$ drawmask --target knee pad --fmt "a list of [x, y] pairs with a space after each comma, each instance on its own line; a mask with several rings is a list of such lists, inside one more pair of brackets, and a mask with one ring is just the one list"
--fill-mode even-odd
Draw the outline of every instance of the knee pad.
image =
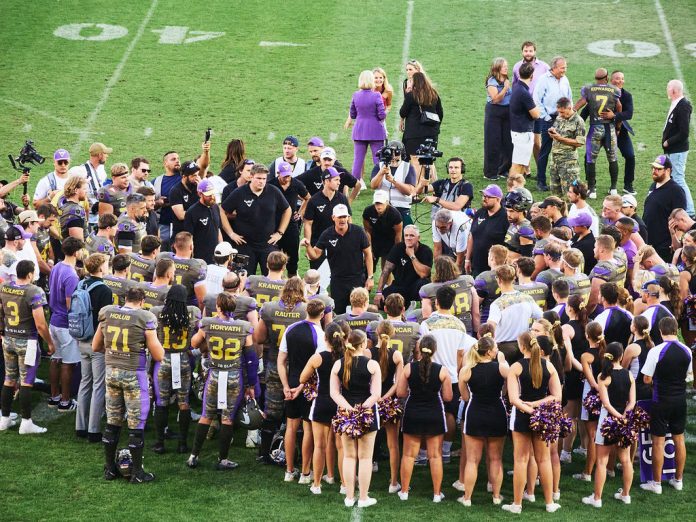
[[129, 449], [139, 449], [144, 447], [144, 434], [143, 430], [137, 429], [129, 429], [129, 436], [128, 443]]

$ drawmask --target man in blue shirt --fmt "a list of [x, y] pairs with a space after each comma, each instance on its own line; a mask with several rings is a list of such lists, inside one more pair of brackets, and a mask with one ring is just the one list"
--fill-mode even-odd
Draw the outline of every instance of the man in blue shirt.
[[526, 62], [519, 69], [520, 80], [513, 92], [510, 99], [510, 127], [513, 146], [512, 163], [509, 174], [523, 174], [527, 172], [533, 149], [534, 139], [534, 121], [540, 116], [540, 111], [529, 91], [529, 85], [533, 78], [534, 66]]

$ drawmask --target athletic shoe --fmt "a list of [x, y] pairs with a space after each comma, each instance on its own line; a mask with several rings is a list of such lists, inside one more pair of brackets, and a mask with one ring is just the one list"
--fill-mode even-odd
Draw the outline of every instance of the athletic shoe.
[[345, 498], [344, 501], [344, 505], [347, 507], [352, 508], [355, 504], [355, 499], [351, 499]]
[[496, 174], [492, 176], [488, 176], [484, 175], [483, 178], [489, 181], [496, 181], [500, 179], [500, 178], [501, 177]]
[[522, 510], [522, 504], [518, 505], [513, 503], [509, 504], [506, 504], [501, 506], [502, 510], [515, 514], [521, 514]]
[[105, 465], [104, 470], [104, 479], [108, 481], [112, 481], [121, 477], [118, 467], [113, 463], [110, 467]]
[[523, 491], [523, 500], [525, 500], [531, 503], [534, 503], [535, 501], [535, 495], [533, 494], [529, 494], [525, 491]]
[[0, 431], [4, 431], [16, 425], [16, 421], [12, 420], [11, 417], [7, 416], [9, 417], [1, 417], [0, 420]]
[[166, 451], [165, 447], [164, 442], [158, 441], [152, 447], [152, 451], [155, 453], [159, 455], [164, 454]]
[[155, 475], [150, 472], [146, 472], [142, 469], [137, 472], [131, 475], [130, 482], [132, 484], [140, 484], [150, 482], [155, 479]]
[[573, 449], [572, 453], [578, 455], [580, 455], [586, 457], [587, 455], [587, 449], [580, 446], [576, 447], [578, 448]]
[[228, 459], [222, 459], [217, 462], [216, 469], [219, 471], [227, 471], [235, 469], [240, 465], [236, 462], [232, 461]]
[[56, 397], [49, 397], [48, 400], [48, 406], [52, 408], [57, 408], [60, 403], [60, 396]]
[[559, 500], [561, 495], [560, 491], [556, 491], [552, 493], [552, 500], [555, 502]]
[[77, 403], [75, 400], [71, 399], [66, 403], [60, 401], [58, 406], [57, 408], [60, 413], [74, 412], [77, 408]]
[[634, 196], [637, 195], [637, 191], [635, 190], [633, 186], [624, 187], [624, 188], [622, 192], [625, 194], [629, 194]]
[[379, 467], [378, 462], [374, 461], [372, 463], [372, 471], [373, 473], [377, 473], [379, 471]]
[[572, 457], [571, 453], [564, 450], [562, 450], [560, 457], [560, 462], [563, 464], [568, 464], [572, 463]]
[[501, 496], [492, 498], [492, 503], [495, 505], [501, 505], [503, 500], [504, 500], [504, 498], [501, 494]]
[[423, 459], [417, 458], [414, 463], [415, 466], [427, 466], [428, 464], [428, 459], [426, 458], [421, 458]]
[[615, 478], [616, 474], [615, 470], [607, 470], [606, 475], [607, 473], [607, 477], [611, 478]]
[[608, 195], [618, 195], [618, 192], [616, 188], [612, 188], [608, 191]]
[[19, 429], [19, 435], [30, 434], [41, 434], [47, 432], [47, 428], [41, 427], [33, 423], [32, 419], [22, 419]]
[[270, 456], [266, 455], [256, 456], [256, 462], [259, 464], [271, 465], [275, 465], [276, 464], [272, 459]]
[[461, 497], [457, 498], [457, 501], [465, 507], [471, 507], [472, 504], [470, 499], [466, 500], [464, 496], [459, 496]]
[[247, 432], [246, 441], [245, 442], [246, 448], [252, 449], [257, 447], [258, 445], [259, 430], [251, 430]]
[[631, 499], [630, 495], [628, 495], [624, 496], [622, 488], [619, 488], [617, 492], [614, 494], [614, 498], [618, 500], [619, 500], [625, 504], [631, 504]]
[[293, 482], [299, 476], [299, 472], [297, 470], [293, 470], [291, 471], [286, 471], [284, 477], [284, 481], [287, 482]]
[[445, 497], [445, 496], [442, 492], [439, 494], [437, 494], [433, 496], [433, 502], [436, 503], [440, 503]]
[[592, 478], [590, 474], [581, 473], [577, 473], [572, 475], [572, 478], [578, 480], [587, 482], [591, 482]]
[[370, 497], [366, 498], [368, 499], [362, 500], [358, 500], [357, 505], [360, 508], [364, 508], [372, 506], [376, 504], [377, 503], [377, 499]]
[[594, 493], [590, 495], [582, 498], [582, 503], [586, 505], [589, 505], [596, 508], [601, 508], [602, 506], [602, 500], [600, 499], [595, 499]]
[[306, 474], [301, 474], [298, 481], [298, 484], [305, 485], [312, 483], [313, 478], [313, 474], [310, 472], [309, 474], [305, 475]]
[[394, 485], [389, 484], [388, 491], [391, 494], [396, 493], [401, 490], [401, 486], [398, 482]]
[[96, 433], [88, 432], [87, 434], [87, 438], [88, 442], [93, 444], [102, 442], [102, 433]]
[[321, 488], [321, 486], [310, 486], [310, 492], [315, 495], [319, 495], [322, 493]]
[[15, 412], [11, 412], [9, 418], [14, 421], [18, 421], [19, 419], [19, 415]]
[[199, 463], [199, 459], [197, 456], [191, 455], [190, 455], [186, 462], [186, 464], [189, 468], [193, 469], [197, 467]]
[[546, 511], [549, 513], [553, 513], [562, 507], [560, 505], [554, 502], [555, 503], [546, 504]]
[[336, 482], [335, 481], [334, 477], [329, 477], [328, 475], [324, 475], [323, 474], [322, 479], [326, 484], [332, 485]]
[[486, 490], [488, 493], [492, 493], [493, 491], [493, 485], [489, 482], [487, 482], [486, 489]]
[[648, 481], [648, 482], [640, 484], [641, 489], [652, 492], [659, 495], [662, 494], [662, 488], [661, 483], [658, 483], [654, 481]]
[[397, 494], [400, 500], [405, 501], [409, 500], [408, 499], [409, 493], [407, 492], [398, 491]]
[[347, 490], [345, 486], [343, 485], [341, 485], [339, 490], [339, 494], [344, 495], [348, 494], [347, 493]]
[[671, 486], [676, 490], [678, 491], [682, 491], [683, 489], [683, 482], [682, 480], [674, 479], [670, 479], [668, 483]]
[[360, 190], [366, 190], [366, 185], [363, 179], [360, 179], [359, 183], [360, 185]]
[[464, 484], [461, 481], [457, 480], [452, 484], [452, 486], [453, 488], [459, 491], [464, 492], [465, 490]]
[[589, 199], [597, 199], [597, 194], [596, 190], [592, 189], [594, 190], [589, 191], [588, 196]]

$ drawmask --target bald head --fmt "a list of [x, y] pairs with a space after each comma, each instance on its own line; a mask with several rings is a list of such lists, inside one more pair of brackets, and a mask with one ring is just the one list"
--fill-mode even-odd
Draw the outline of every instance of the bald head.
[[684, 89], [683, 84], [680, 80], [674, 79], [668, 82], [667, 89], [667, 94], [670, 99], [674, 100], [683, 96]]
[[607, 69], [603, 68], [598, 68], [595, 72], [594, 76], [596, 80], [603, 80], [608, 78], [608, 73]]

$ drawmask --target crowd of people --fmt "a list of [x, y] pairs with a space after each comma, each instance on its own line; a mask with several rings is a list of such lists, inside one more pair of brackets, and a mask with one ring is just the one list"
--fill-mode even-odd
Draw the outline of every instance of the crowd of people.
[[[660, 494], [665, 436], [672, 435], [677, 471], [668, 484], [681, 491], [685, 461], [686, 387], [696, 335], [696, 220], [685, 176], [690, 110], [679, 81], [669, 82], [670, 107], [658, 157], [651, 164], [653, 182], [641, 205], [635, 196], [630, 94], [623, 89], [624, 73], [599, 68], [574, 104], [563, 57], [555, 57], [549, 66], [536, 58], [536, 45], [526, 41], [510, 80], [505, 59], [494, 59], [486, 85], [484, 176], [488, 183], [477, 198], [461, 156], [446, 160], [447, 175], [438, 180], [435, 167], [424, 169], [421, 146], [436, 143], [444, 113], [439, 95], [419, 61], [408, 61], [400, 111], [403, 140], [390, 140], [384, 123], [394, 95], [383, 68], [363, 71], [346, 120], [356, 147], [351, 172], [319, 136], [307, 140], [308, 159], [300, 158], [300, 140], [291, 134], [282, 141], [282, 154], [268, 165], [247, 158], [243, 140], [230, 140], [218, 174], [213, 172], [210, 141], [203, 142], [199, 157], [183, 163], [175, 150], [162, 155], [163, 174], [150, 178], [155, 165], [141, 156], [105, 167], [113, 150], [102, 143], [92, 143], [87, 161], [71, 168], [71, 153], [61, 148], [53, 154], [54, 170], [38, 181], [31, 206], [3, 213], [0, 288], [3, 354], [0, 431], [19, 425], [20, 436], [48, 431], [32, 421], [32, 388], [48, 391], [48, 406], [74, 415], [76, 436], [104, 446], [104, 479], [115, 480], [125, 472], [119, 464], [121, 432], [126, 427], [132, 484], [155, 480], [142, 466], [146, 425], [152, 426], [153, 453], [163, 454], [171, 438], [190, 468], [198, 467], [206, 439], [218, 437], [217, 470], [238, 468], [229, 455], [235, 424], [249, 425], [246, 447], [258, 448], [258, 463], [284, 465], [284, 481], [308, 485], [312, 495], [339, 481], [346, 506], [371, 507], [370, 480], [382, 452], [388, 455], [390, 482], [385, 490], [407, 502], [414, 465], [429, 465], [435, 502], [443, 501], [443, 467], [459, 455], [458, 502], [470, 507], [484, 450], [491, 502], [518, 514], [540, 484], [548, 513], [560, 509], [562, 464], [584, 457], [584, 470], [572, 477], [595, 485], [585, 504], [601, 508], [604, 483], [620, 463], [623, 481], [615, 499], [630, 504], [635, 447], [620, 447], [606, 439], [601, 428], [607, 417], [623, 418], [642, 400], [651, 404], [652, 479], [640, 487]], [[530, 422], [536, 409], [557, 400], [573, 423], [571, 433], [549, 445]], [[599, 216], [586, 200], [598, 197], [595, 162], [602, 147], [609, 158], [610, 185]], [[513, 502], [503, 505], [503, 447], [511, 435], [514, 453]], [[372, 152], [371, 201], [357, 220], [351, 207], [366, 187], [362, 173], [368, 148]], [[537, 190], [546, 191], [547, 160], [554, 194], [536, 202], [525, 185], [535, 153]], [[358, 411], [368, 420], [359, 433], [342, 431], [341, 420]], [[618, 150], [625, 157], [624, 195], [617, 194]], [[47, 383], [36, 375], [43, 356], [51, 357]], [[601, 413], [590, 412], [583, 399], [597, 391]], [[580, 180], [577, 150], [584, 147], [586, 183]], [[257, 403], [263, 416], [251, 427], [248, 413]], [[3, 196], [27, 182], [26, 176], [0, 190]], [[170, 428], [170, 409], [175, 404], [178, 434]], [[415, 204], [432, 206], [419, 217], [411, 214]], [[190, 404], [197, 392], [203, 408], [199, 415]], [[299, 273], [303, 254], [310, 268]], [[432, 249], [420, 235], [432, 235]]]

